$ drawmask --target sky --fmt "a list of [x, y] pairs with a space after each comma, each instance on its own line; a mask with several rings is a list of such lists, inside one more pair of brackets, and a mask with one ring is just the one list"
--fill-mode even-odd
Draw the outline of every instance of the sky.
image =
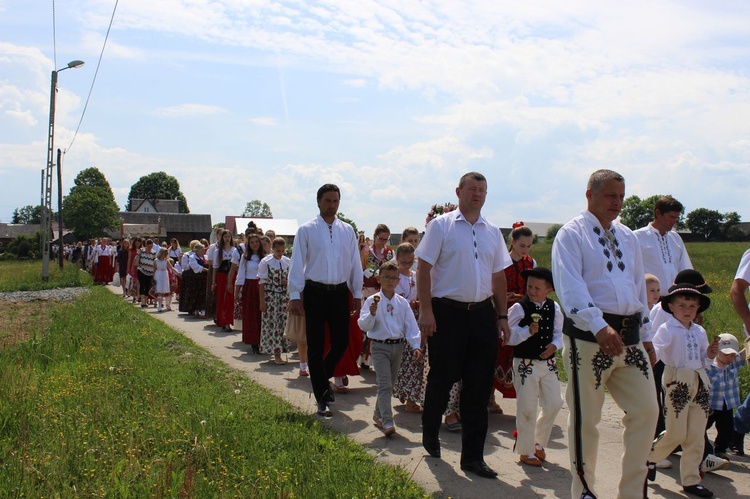
[[276, 218], [296, 218], [301, 223], [317, 215], [315, 193], [322, 183], [336, 183], [342, 189], [341, 211], [369, 234], [381, 222], [397, 233], [407, 226], [423, 227], [427, 210], [435, 203], [455, 202], [458, 179], [467, 171], [480, 171], [488, 178], [488, 196], [482, 214], [503, 228], [517, 221], [564, 223], [584, 209], [587, 177], [598, 168], [612, 168], [626, 177], [626, 195], [673, 194], [690, 211], [701, 207], [750, 217], [747, 199], [750, 167], [750, 1], [606, 1], [308, 0], [122, 0], [118, 5], [88, 105], [83, 113], [116, 0], [59, 0], [53, 1], [0, 0], [0, 222], [10, 222], [14, 208], [40, 203], [41, 171], [46, 164], [51, 72], [78, 58], [87, 65], [59, 73], [54, 146], [63, 149], [63, 191], [67, 195], [78, 171], [95, 166], [107, 177], [119, 206], [124, 207], [131, 187], [140, 177], [160, 170], [177, 177], [192, 213], [211, 213], [213, 224], [242, 213], [246, 203], [257, 198], [269, 204]]

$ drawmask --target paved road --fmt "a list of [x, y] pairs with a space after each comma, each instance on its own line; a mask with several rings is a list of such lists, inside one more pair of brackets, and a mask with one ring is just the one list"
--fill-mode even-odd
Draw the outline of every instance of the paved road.
[[[415, 481], [436, 497], [468, 498], [485, 497], [511, 497], [515, 499], [569, 497], [571, 477], [569, 472], [566, 421], [568, 414], [567, 404], [559, 413], [547, 451], [547, 461], [541, 469], [518, 464], [517, 456], [512, 452], [515, 408], [515, 400], [498, 399], [506, 414], [491, 416], [486, 448], [486, 462], [501, 474], [498, 480], [489, 480], [465, 473], [459, 469], [460, 435], [441, 430], [442, 459], [429, 458], [421, 446], [420, 415], [405, 412], [398, 400], [394, 399], [394, 412], [397, 434], [387, 439], [372, 423], [372, 413], [376, 396], [375, 373], [366, 370], [363, 375], [350, 378], [350, 394], [338, 395], [332, 407], [334, 417], [325, 421], [330, 427], [347, 435], [368, 449], [382, 461], [404, 467]], [[316, 410], [309, 379], [298, 377], [298, 362], [296, 354], [291, 355], [289, 364], [280, 366], [274, 364], [271, 356], [251, 354], [249, 346], [242, 344], [240, 332], [227, 333], [206, 320], [198, 320], [175, 311], [159, 313], [153, 308], [141, 310], [168, 324], [230, 366], [246, 373], [248, 377], [297, 406], [301, 411], [313, 414]], [[622, 412], [608, 396], [600, 425], [600, 449], [597, 470], [598, 481], [596, 487], [600, 499], [616, 498], [620, 469]], [[702, 484], [715, 492], [715, 498], [750, 497], [750, 457], [735, 457], [728, 470], [707, 474]], [[649, 496], [669, 498], [686, 497], [679, 483], [679, 457], [672, 455], [673, 469], [659, 471], [656, 481], [649, 486]], [[107, 286], [114, 294], [120, 290]]]

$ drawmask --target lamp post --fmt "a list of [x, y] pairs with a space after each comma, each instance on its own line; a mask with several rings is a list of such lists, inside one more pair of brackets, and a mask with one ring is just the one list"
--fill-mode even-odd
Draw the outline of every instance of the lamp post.
[[[57, 88], [57, 76], [59, 72], [67, 69], [80, 67], [84, 65], [84, 62], [79, 60], [73, 60], [65, 67], [51, 72], [50, 110], [49, 117], [47, 160], [47, 165], [44, 180], [44, 202], [42, 206], [42, 258], [43, 256], [42, 279], [45, 282], [49, 280], [50, 251], [51, 217], [52, 179], [52, 173], [54, 166], [53, 152], [54, 146], [54, 129], [55, 107]], [[62, 243], [62, 227], [59, 227], [60, 239]], [[57, 178], [61, 181], [61, 175]]]

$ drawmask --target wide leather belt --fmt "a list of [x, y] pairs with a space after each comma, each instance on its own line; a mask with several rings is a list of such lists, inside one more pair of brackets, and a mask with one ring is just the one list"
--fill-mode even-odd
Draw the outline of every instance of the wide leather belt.
[[[635, 345], [640, 342], [641, 313], [637, 313], [632, 315], [625, 316], [614, 314], [604, 313], [603, 316], [608, 325], [618, 332], [625, 346]], [[564, 322], [563, 333], [574, 338], [591, 342], [597, 342], [593, 332], [582, 330], [576, 327], [571, 319], [566, 318]]]

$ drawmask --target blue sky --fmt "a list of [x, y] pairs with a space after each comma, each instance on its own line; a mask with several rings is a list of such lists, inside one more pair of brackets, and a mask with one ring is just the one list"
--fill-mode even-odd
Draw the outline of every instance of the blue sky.
[[377, 223], [387, 223], [394, 233], [410, 225], [422, 227], [430, 204], [455, 200], [454, 188], [461, 174], [474, 169], [488, 176], [489, 193], [484, 213], [501, 227], [516, 221], [565, 222], [583, 209], [586, 178], [596, 168], [613, 168], [626, 176], [626, 195], [673, 194], [690, 210], [701, 207], [738, 213], [750, 221], [746, 190], [750, 180], [750, 4], [742, 1], [603, 2], [575, 1], [397, 1], [131, 0], [120, 2], [91, 100], [78, 136], [69, 148], [92, 80], [115, 0], [56, 0], [57, 62], [55, 67], [52, 32], [52, 2], [0, 1], [0, 221], [9, 222], [14, 208], [40, 202], [40, 169], [45, 168], [50, 72], [77, 58], [87, 65], [59, 74], [55, 145], [66, 150], [63, 166], [65, 194], [79, 170], [95, 166], [105, 174], [121, 207], [131, 187], [142, 175], [161, 170], [177, 177], [193, 213], [210, 213], [215, 224], [228, 214], [240, 214], [248, 200], [267, 201], [276, 217], [306, 220], [316, 214], [315, 191], [325, 181], [339, 184], [343, 192], [341, 210], [370, 234]]

